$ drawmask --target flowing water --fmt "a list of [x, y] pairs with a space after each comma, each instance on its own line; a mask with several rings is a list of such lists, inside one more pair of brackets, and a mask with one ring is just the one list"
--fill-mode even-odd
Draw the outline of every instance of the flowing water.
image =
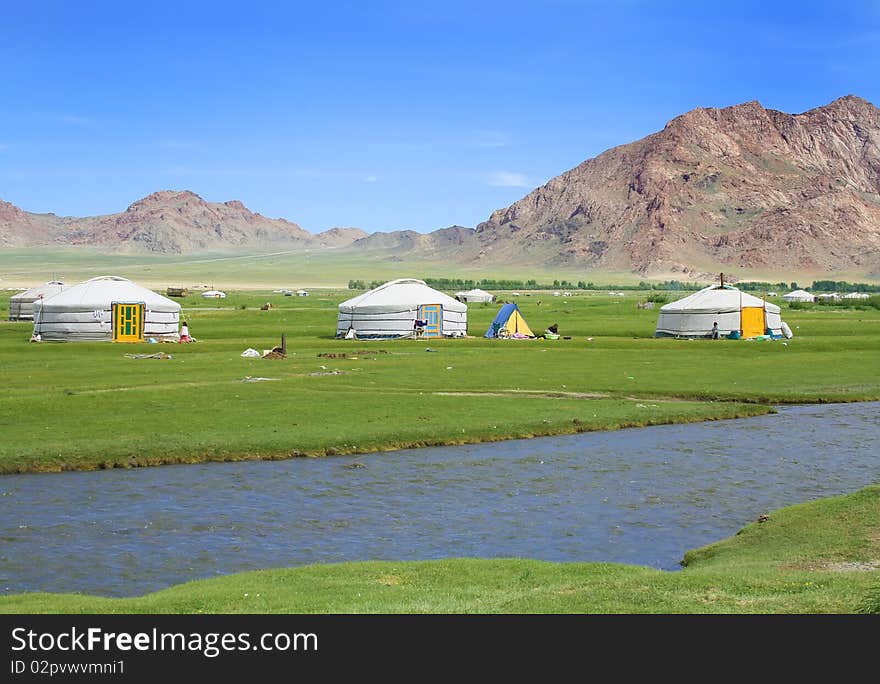
[[780, 408], [780, 414], [740, 420], [664, 426], [466, 446], [430, 448], [358, 456], [266, 462], [214, 463], [127, 470], [0, 476], [0, 592], [48, 591], [123, 596], [136, 595], [190, 580], [251, 569], [370, 559], [409, 560], [454, 557], [525, 557], [555, 561], [602, 561], [630, 563], [674, 570], [685, 551], [727, 537], [766, 511], [795, 503], [845, 493], [880, 481], [880, 402]]

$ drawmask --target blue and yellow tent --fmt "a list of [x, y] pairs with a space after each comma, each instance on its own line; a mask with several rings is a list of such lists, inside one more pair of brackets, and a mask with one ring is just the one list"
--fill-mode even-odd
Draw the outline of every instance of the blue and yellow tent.
[[502, 306], [492, 323], [483, 337], [490, 338], [533, 337], [535, 336], [529, 327], [515, 303], [510, 303]]

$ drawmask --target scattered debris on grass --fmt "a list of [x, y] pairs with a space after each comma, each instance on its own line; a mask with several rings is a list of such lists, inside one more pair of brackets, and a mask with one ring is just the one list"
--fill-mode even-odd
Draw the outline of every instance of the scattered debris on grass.
[[133, 359], [172, 359], [172, 355], [160, 352], [153, 354], [125, 354], [125, 357]]
[[346, 374], [346, 371], [342, 371], [337, 369], [330, 371], [326, 371], [314, 372], [307, 374], [310, 376], [322, 376], [339, 375]]
[[277, 378], [259, 377], [246, 376], [240, 381], [242, 382], [253, 383], [251, 382], [273, 381], [278, 380]]
[[385, 350], [361, 350], [359, 351], [330, 353], [330, 352], [316, 354], [318, 357], [325, 358], [355, 358], [358, 356], [365, 356], [381, 354], [389, 354], [389, 352]]

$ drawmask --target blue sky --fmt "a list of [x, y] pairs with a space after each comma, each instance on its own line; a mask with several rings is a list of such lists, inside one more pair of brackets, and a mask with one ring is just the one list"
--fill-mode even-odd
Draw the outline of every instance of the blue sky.
[[264, 215], [288, 217], [314, 233], [335, 226], [358, 226], [367, 230], [429, 230], [454, 224], [472, 226], [552, 177], [609, 148], [660, 130], [670, 118], [698, 106], [720, 107], [756, 99], [768, 107], [799, 113], [852, 92], [880, 105], [880, 3], [571, 1], [437, 2], [280, 3], [254, 2], [0, 2], [0, 197], [30, 211], [82, 216], [120, 211], [138, 198], [160, 189], [191, 189], [212, 202], [237, 199]]

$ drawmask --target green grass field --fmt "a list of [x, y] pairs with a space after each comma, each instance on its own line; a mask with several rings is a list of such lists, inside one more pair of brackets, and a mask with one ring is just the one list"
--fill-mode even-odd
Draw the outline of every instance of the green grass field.
[[[543, 266], [495, 265], [488, 269], [482, 264], [464, 264], [450, 265], [447, 261], [399, 254], [394, 250], [365, 252], [345, 249], [243, 251], [184, 255], [161, 255], [145, 253], [120, 254], [101, 252], [86, 248], [62, 249], [0, 249], [0, 286], [43, 283], [52, 278], [59, 278], [67, 282], [77, 282], [100, 275], [121, 274], [144, 285], [159, 288], [205, 284], [222, 289], [325, 287], [345, 287], [350, 279], [387, 280], [403, 277], [449, 277], [451, 272], [462, 278], [513, 278], [523, 280], [534, 278], [550, 284], [556, 279], [577, 280], [583, 276], [581, 271], [572, 267], [551, 269]], [[638, 283], [640, 279], [631, 273], [609, 272], [593, 278], [595, 282]]]
[[[231, 293], [226, 300], [206, 300], [197, 295], [182, 300], [195, 345], [83, 343], [29, 343], [31, 324], [4, 321], [0, 326], [0, 411], [5, 435], [0, 447], [0, 472], [43, 471], [204, 461], [355, 453], [425, 445], [449, 444], [754, 415], [770, 411], [773, 402], [828, 402], [880, 399], [880, 312], [873, 309], [783, 311], [796, 336], [794, 340], [765, 342], [653, 339], [657, 311], [636, 309], [637, 295], [612, 299], [604, 293], [578, 293], [569, 299], [538, 292], [517, 298], [528, 322], [538, 333], [555, 321], [570, 340], [496, 341], [481, 338], [499, 306], [478, 304], [469, 308], [469, 340], [335, 341], [336, 304], [353, 293], [340, 290], [318, 290], [306, 299], [259, 291]], [[287, 334], [289, 358], [282, 360], [240, 358], [245, 348], [267, 349], [279, 343], [281, 332]], [[159, 352], [171, 353], [169, 360], [129, 359], [126, 354]], [[10, 293], [0, 294], [0, 316], [5, 320]], [[258, 307], [268, 301], [274, 306], [266, 312]], [[348, 358], [319, 356], [344, 353]]]
[[752, 523], [733, 537], [687, 554], [682, 572], [667, 572], [635, 566], [594, 563], [553, 563], [521, 559], [484, 560], [457, 559], [423, 562], [368, 562], [257, 571], [188, 583], [142, 597], [115, 599], [78, 595], [26, 594], [0, 597], [0, 613], [631, 613], [880, 613], [880, 486], [871, 486], [850, 495], [801, 504], [771, 513], [766, 521]]

